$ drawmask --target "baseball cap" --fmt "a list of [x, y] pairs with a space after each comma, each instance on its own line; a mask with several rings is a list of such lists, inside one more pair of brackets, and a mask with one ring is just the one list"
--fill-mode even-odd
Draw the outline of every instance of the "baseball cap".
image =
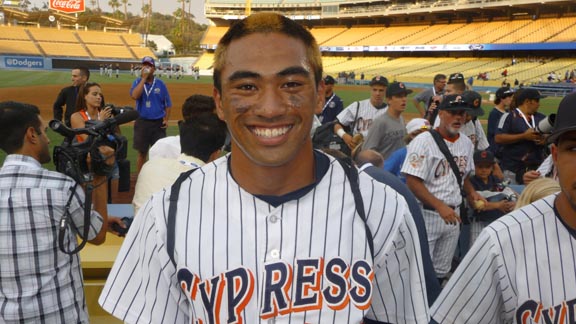
[[502, 87], [497, 90], [495, 95], [496, 99], [503, 99], [507, 97], [513, 96], [514, 92], [513, 90], [507, 87]]
[[449, 84], [456, 83], [460, 83], [458, 82], [464, 83], [464, 78], [463, 74], [459, 73], [454, 73], [449, 76], [448, 81], [447, 83]]
[[382, 76], [375, 76], [371, 81], [369, 85], [371, 86], [375, 85], [379, 85], [387, 87], [389, 83], [387, 78]]
[[149, 56], [145, 56], [142, 60], [142, 64], [148, 64], [152, 66], [155, 66], [155, 62], [154, 58], [153, 58]]
[[576, 130], [576, 93], [571, 93], [564, 97], [560, 103], [557, 113], [552, 134], [548, 138], [548, 143], [552, 143], [556, 142], [559, 137], [566, 132]]
[[393, 82], [388, 85], [388, 86], [386, 90], [386, 97], [391, 97], [397, 95], [403, 94], [407, 95], [413, 92], [412, 90], [406, 88], [405, 84], [401, 82]]
[[335, 84], [335, 80], [332, 76], [328, 75], [324, 78], [324, 83], [327, 84]]
[[475, 164], [484, 163], [489, 163], [491, 164], [495, 162], [493, 153], [491, 151], [487, 150], [483, 150], [479, 151], [475, 151], [473, 156], [474, 162]]
[[431, 128], [430, 122], [426, 119], [422, 118], [415, 118], [411, 120], [410, 120], [406, 126], [407, 133], [409, 134], [419, 130], [427, 130]]
[[441, 110], [466, 110], [466, 112], [470, 112], [473, 108], [472, 109], [470, 105], [466, 100], [466, 98], [462, 95], [452, 94], [454, 95], [447, 95], [442, 101], [438, 109]]
[[481, 106], [482, 104], [482, 97], [478, 92], [469, 90], [468, 91], [464, 91], [463, 95], [463, 100], [465, 100], [469, 105], [471, 109], [471, 110], [467, 113], [473, 117], [482, 116], [484, 115], [484, 111]]
[[525, 100], [530, 99], [542, 99], [546, 97], [546, 96], [541, 95], [540, 91], [537, 90], [532, 88], [525, 88], [519, 94], [516, 100], [517, 105], [521, 105]]

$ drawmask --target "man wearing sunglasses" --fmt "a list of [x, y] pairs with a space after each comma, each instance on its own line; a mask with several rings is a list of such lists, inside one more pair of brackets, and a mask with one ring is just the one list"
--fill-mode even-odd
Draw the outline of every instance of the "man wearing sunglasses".
[[495, 137], [495, 143], [502, 146], [500, 162], [505, 178], [510, 180], [514, 184], [523, 184], [522, 176], [527, 171], [537, 169], [545, 158], [546, 135], [537, 131], [537, 126], [546, 116], [538, 112], [540, 99], [543, 97], [538, 90], [528, 88], [523, 90], [517, 97], [517, 103], [518, 107], [501, 117]]

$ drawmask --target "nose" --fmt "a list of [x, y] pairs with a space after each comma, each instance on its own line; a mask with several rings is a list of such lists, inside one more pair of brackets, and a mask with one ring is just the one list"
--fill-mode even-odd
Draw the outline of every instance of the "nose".
[[256, 100], [255, 106], [254, 113], [259, 116], [268, 119], [272, 119], [276, 117], [284, 115], [289, 107], [298, 108], [300, 107], [300, 103], [296, 99], [281, 93], [279, 90], [272, 87], [263, 87], [261, 94]]

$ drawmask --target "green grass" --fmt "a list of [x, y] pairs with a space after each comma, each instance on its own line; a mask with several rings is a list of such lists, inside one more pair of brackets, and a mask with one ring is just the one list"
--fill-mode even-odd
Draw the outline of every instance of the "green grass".
[[[70, 85], [71, 75], [69, 71], [29, 71], [3, 70], [0, 74], [0, 88], [4, 88], [28, 86], [51, 85]], [[135, 78], [130, 75], [128, 71], [122, 71], [117, 79], [114, 74], [112, 78], [100, 76], [99, 72], [91, 71], [91, 76], [90, 81], [100, 83], [125, 84], [130, 84]], [[192, 76], [186, 75], [183, 78], [178, 80], [174, 78], [170, 79], [166, 77], [162, 78], [165, 83], [180, 83], [187, 84], [212, 83], [211, 77], [201, 77], [200, 80], [194, 80]]]
[[[0, 87], [17, 87], [35, 85], [60, 84], [70, 84], [70, 73], [65, 71], [43, 72], [28, 72], [4, 70], [0, 75]], [[365, 86], [353, 86], [342, 87], [336, 86], [335, 92], [343, 99], [345, 107], [357, 100], [365, 99], [369, 97], [369, 87]], [[131, 147], [133, 140], [133, 130], [131, 126], [121, 126], [122, 134], [127, 137], [129, 141], [128, 158], [131, 163], [131, 168], [134, 172], [136, 165], [136, 153]], [[551, 97], [541, 100], [540, 112], [546, 115], [556, 112], [561, 97]], [[91, 80], [98, 82], [125, 83], [134, 79], [127, 74], [123, 75], [118, 79], [114, 78], [106, 78], [99, 75], [99, 73], [93, 73]], [[186, 83], [191, 85], [201, 83], [209, 83], [213, 80], [209, 77], [203, 77], [199, 80], [195, 81], [192, 77], [188, 76], [181, 80], [169, 79], [163, 78], [168, 83]], [[59, 145], [62, 141], [62, 137], [49, 129], [48, 135], [51, 140], [50, 148], [52, 152], [54, 146]], [[408, 105], [406, 112], [411, 113], [416, 113], [417, 111], [413, 104], [411, 98], [416, 94], [414, 93], [409, 96]], [[480, 120], [486, 120], [490, 111], [493, 109], [492, 105], [484, 104], [485, 115]], [[168, 135], [175, 135], [178, 131], [176, 125], [168, 128]], [[4, 152], [0, 151], [0, 165], [3, 163], [5, 156]], [[487, 100], [490, 95], [482, 91], [483, 98]], [[44, 166], [53, 170], [55, 166], [51, 163]], [[180, 103], [175, 103], [175, 107], [179, 107]], [[193, 92], [193, 87], [191, 87], [191, 95]]]
[[[127, 158], [130, 162], [131, 166], [131, 172], [136, 172], [136, 161], [137, 155], [136, 151], [132, 149], [133, 137], [133, 127], [124, 125], [121, 128], [122, 135], [127, 136], [129, 143], [129, 147], [127, 153]], [[62, 144], [64, 137], [48, 128], [47, 134], [50, 140], [50, 152], [53, 152], [55, 146], [58, 146]], [[178, 131], [178, 126], [170, 126], [167, 130], [167, 136], [177, 135]], [[56, 170], [53, 161], [44, 165], [44, 167], [50, 170]], [[2, 165], [6, 156], [5, 152], [0, 150], [0, 165]]]

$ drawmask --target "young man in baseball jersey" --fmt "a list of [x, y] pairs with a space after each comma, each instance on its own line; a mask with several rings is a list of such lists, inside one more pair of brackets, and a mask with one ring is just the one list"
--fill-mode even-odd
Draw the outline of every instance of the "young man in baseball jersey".
[[[176, 198], [166, 191], [155, 194], [137, 216], [114, 265], [100, 299], [103, 308], [129, 323], [271, 323], [379, 323], [428, 323], [428, 315], [418, 235], [405, 201], [397, 192], [313, 149], [309, 134], [315, 110], [324, 104], [321, 57], [317, 43], [307, 29], [283, 16], [272, 13], [257, 13], [234, 24], [222, 38], [215, 53], [214, 92], [218, 115], [227, 123], [232, 139], [231, 153], [187, 175]], [[167, 217], [170, 206], [177, 206], [174, 227], [167, 228]], [[357, 210], [362, 205], [366, 212], [365, 223]], [[173, 260], [166, 245], [173, 243]], [[356, 206], [355, 197], [365, 201]]]
[[430, 132], [425, 132], [417, 136], [409, 145], [406, 159], [401, 170], [406, 176], [407, 184], [410, 189], [423, 205], [423, 213], [428, 236], [429, 249], [437, 276], [442, 282], [450, 270], [452, 260], [457, 245], [461, 220], [459, 213], [459, 206], [463, 203], [460, 189], [462, 185], [468, 197], [474, 200], [484, 200], [473, 188], [468, 178], [470, 171], [474, 169], [473, 158], [473, 144], [467, 136], [460, 136], [460, 129], [465, 122], [466, 114], [471, 108], [459, 95], [450, 95], [445, 97], [439, 108], [440, 126], [435, 130], [441, 135], [458, 167], [463, 184], [458, 183], [457, 178], [444, 154], [440, 150]]
[[[358, 142], [354, 140], [356, 134], [361, 134], [365, 139], [375, 118], [385, 113], [388, 107], [384, 100], [389, 81], [383, 76], [377, 76], [370, 81], [371, 94], [370, 98], [360, 101], [352, 103], [337, 116], [338, 123], [334, 124], [334, 132], [341, 137], [351, 150], [355, 148]], [[343, 126], [349, 127], [353, 128], [350, 134], [346, 132]]]
[[576, 94], [569, 94], [560, 102], [554, 131], [547, 141], [552, 144], [551, 149], [554, 163], [558, 170], [561, 192], [546, 197], [500, 218], [484, 229], [452, 277], [431, 309], [435, 322], [443, 323], [574, 323], [576, 316], [576, 248], [576, 170], [573, 165], [576, 158]]

